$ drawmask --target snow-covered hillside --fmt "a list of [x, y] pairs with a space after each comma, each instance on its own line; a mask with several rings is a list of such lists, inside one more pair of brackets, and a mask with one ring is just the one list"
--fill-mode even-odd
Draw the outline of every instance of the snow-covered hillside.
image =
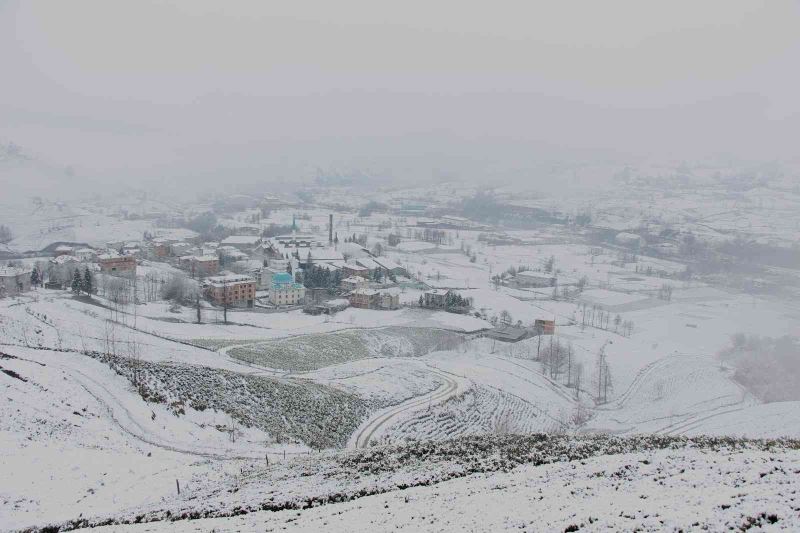
[[111, 524], [99, 531], [245, 531], [283, 529], [303, 531], [369, 531], [397, 529], [413, 531], [493, 530], [516, 529], [535, 531], [622, 530], [734, 529], [758, 526], [792, 530], [800, 526], [796, 497], [800, 456], [798, 441], [744, 441], [731, 439], [617, 438], [532, 435], [459, 439], [433, 444], [419, 443], [298, 459], [286, 464], [250, 466], [220, 489], [197, 488], [188, 495], [170, 497], [159, 509], [141, 507], [118, 514], [79, 518], [60, 524], [65, 527]]

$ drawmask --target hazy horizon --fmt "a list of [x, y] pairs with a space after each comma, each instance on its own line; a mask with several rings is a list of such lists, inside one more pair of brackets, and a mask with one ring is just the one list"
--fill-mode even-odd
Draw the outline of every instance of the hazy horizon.
[[[800, 54], [797, 1], [756, 2], [672, 2], [661, 6], [628, 1], [547, 5], [522, 2], [481, 8], [448, 1], [431, 5], [415, 2], [387, 7], [361, 1], [309, 6], [244, 1], [219, 7], [215, 2], [34, 2], [0, 1], [0, 58], [5, 70], [0, 116], [0, 141], [15, 143], [54, 165], [72, 167], [79, 187], [84, 179], [112, 186], [128, 183], [212, 186], [220, 180], [229, 185], [312, 178], [317, 171], [355, 171], [402, 181], [444, 177], [474, 181], [493, 178], [536, 180], [547, 163], [626, 162], [653, 158], [673, 161], [722, 158], [744, 161], [796, 159], [795, 141], [800, 124], [800, 78], [795, 63]], [[2, 181], [14, 179], [4, 171]]]

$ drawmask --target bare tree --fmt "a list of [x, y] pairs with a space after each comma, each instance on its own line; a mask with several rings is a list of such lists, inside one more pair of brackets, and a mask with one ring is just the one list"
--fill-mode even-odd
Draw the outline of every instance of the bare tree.
[[579, 399], [582, 383], [584, 371], [583, 363], [579, 363], [575, 365], [574, 374], [574, 381], [575, 399]]
[[608, 370], [607, 365], [605, 349], [607, 344], [603, 344], [597, 354], [595, 361], [595, 378], [597, 385], [597, 398], [596, 396], [597, 403], [605, 403], [604, 386], [606, 379], [606, 374]]
[[567, 387], [570, 387], [572, 384], [572, 379], [573, 357], [573, 347], [570, 341], [567, 345]]
[[142, 366], [141, 361], [141, 352], [138, 340], [136, 337], [137, 333], [134, 331], [128, 342], [129, 357], [131, 362], [133, 377], [133, 382], [136, 388], [139, 389], [141, 385], [141, 370]]
[[197, 320], [197, 324], [201, 324], [202, 322], [201, 312], [200, 295], [200, 294], [199, 290], [196, 294], [195, 298], [196, 314]]

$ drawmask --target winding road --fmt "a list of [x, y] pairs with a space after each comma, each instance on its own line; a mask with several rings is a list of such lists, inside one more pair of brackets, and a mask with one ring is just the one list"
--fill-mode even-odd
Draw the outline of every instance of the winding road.
[[431, 367], [431, 373], [442, 379], [443, 383], [440, 387], [430, 393], [412, 398], [394, 406], [389, 407], [377, 412], [367, 421], [361, 425], [351, 437], [348, 443], [349, 448], [365, 448], [387, 428], [409, 413], [426, 408], [432, 405], [436, 405], [445, 401], [461, 392], [463, 388], [461, 383], [446, 373]]

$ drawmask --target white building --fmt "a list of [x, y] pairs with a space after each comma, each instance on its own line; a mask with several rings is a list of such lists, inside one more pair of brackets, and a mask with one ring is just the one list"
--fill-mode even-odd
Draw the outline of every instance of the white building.
[[289, 305], [302, 305], [305, 301], [305, 286], [295, 282], [291, 274], [287, 272], [275, 273], [272, 277], [272, 284], [269, 290], [269, 301], [274, 305], [280, 306]]
[[282, 269], [275, 268], [271, 267], [263, 267], [260, 272], [259, 282], [258, 286], [259, 290], [270, 290], [271, 288], [274, 275], [281, 273], [287, 273], [286, 268]]
[[9, 267], [0, 267], [0, 297], [16, 295], [20, 293], [30, 290], [30, 285], [31, 269], [27, 268]]
[[93, 261], [96, 259], [97, 255], [96, 251], [90, 248], [80, 248], [74, 252], [75, 256], [81, 261]]
[[360, 276], [351, 276], [344, 279], [340, 281], [340, 286], [343, 290], [350, 291], [354, 291], [361, 288], [367, 287], [369, 281]]

